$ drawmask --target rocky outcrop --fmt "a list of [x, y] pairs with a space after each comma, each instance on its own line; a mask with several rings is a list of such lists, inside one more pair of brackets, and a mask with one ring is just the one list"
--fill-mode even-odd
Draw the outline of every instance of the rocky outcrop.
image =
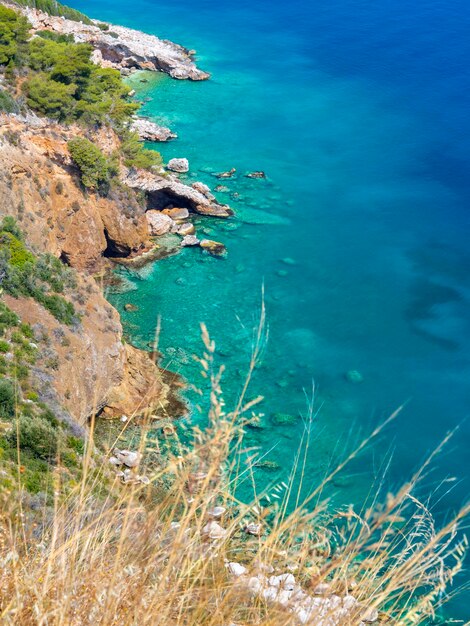
[[[163, 382], [162, 373], [145, 353], [123, 343], [123, 332], [118, 313], [105, 299], [97, 282], [87, 274], [100, 268], [104, 263], [103, 256], [128, 256], [146, 247], [149, 234], [145, 209], [138, 203], [134, 191], [118, 188], [104, 198], [81, 189], [76, 171], [70, 162], [66, 140], [83, 132], [77, 128], [68, 128], [32, 118], [31, 122], [14, 116], [1, 115], [0, 120], [0, 215], [12, 215], [17, 221], [29, 246], [37, 252], [48, 252], [77, 269], [77, 288], [66, 295], [73, 303], [80, 320], [70, 326], [61, 324], [33, 299], [5, 297], [9, 307], [33, 327], [38, 336], [41, 358], [34, 367], [34, 375], [43, 400], [77, 432], [84, 427], [91, 414], [101, 411], [108, 416], [146, 412], [157, 404], [164, 412], [171, 395], [168, 384]], [[116, 139], [112, 132], [102, 129], [93, 139], [106, 152], [114, 152]]]
[[211, 193], [202, 193], [201, 188], [197, 188], [183, 184], [176, 177], [169, 175], [163, 176], [143, 170], [129, 170], [123, 174], [122, 181], [128, 187], [146, 192], [148, 199], [148, 208], [160, 210], [175, 207], [186, 207], [191, 211], [199, 214], [226, 218], [234, 214], [228, 205], [220, 205]]
[[168, 128], [157, 124], [145, 118], [135, 117], [132, 122], [131, 129], [138, 134], [141, 140], [152, 142], [163, 142], [168, 141], [177, 137], [176, 133], [174, 133]]
[[170, 232], [174, 224], [173, 219], [169, 216], [159, 211], [153, 210], [149, 210], [146, 214], [151, 236], [160, 236]]
[[189, 171], [189, 161], [185, 158], [173, 158], [168, 162], [167, 167], [170, 171], [180, 173], [185, 173]]
[[165, 72], [175, 79], [204, 80], [209, 79], [209, 74], [197, 68], [191, 56], [190, 51], [179, 45], [142, 32], [108, 23], [106, 31], [98, 27], [98, 22], [89, 25], [59, 17], [49, 15], [34, 8], [11, 6], [24, 14], [32, 25], [32, 32], [43, 30], [50, 30], [57, 33], [72, 35], [76, 42], [85, 42], [91, 44], [94, 49], [93, 58], [94, 62], [104, 67], [111, 67], [122, 70], [142, 69]]
[[122, 343], [122, 328], [117, 311], [105, 300], [96, 283], [93, 279], [79, 275], [74, 305], [81, 316], [81, 323], [71, 326], [64, 326], [34, 300], [26, 298], [17, 299], [4, 295], [5, 303], [34, 329], [40, 350], [41, 357], [34, 367], [33, 375], [41, 398], [75, 429], [79, 426], [84, 427], [91, 415], [102, 411], [108, 416], [115, 416], [139, 414], [156, 405], [166, 406], [170, 388], [163, 381], [159, 370], [147, 354]]
[[[67, 128], [32, 117], [31, 121], [14, 116], [0, 115], [0, 204], [2, 213], [15, 216], [28, 239], [38, 251], [50, 252], [79, 270], [94, 271], [102, 265], [103, 255], [112, 257], [131, 255], [146, 247], [148, 240], [148, 228], [144, 210], [131, 190], [115, 189], [106, 198], [93, 194], [86, 194], [80, 187], [77, 174], [71, 163], [67, 147], [67, 140], [83, 131], [71, 127]], [[94, 139], [100, 148], [111, 153], [116, 147], [116, 139], [113, 132], [102, 130]]]

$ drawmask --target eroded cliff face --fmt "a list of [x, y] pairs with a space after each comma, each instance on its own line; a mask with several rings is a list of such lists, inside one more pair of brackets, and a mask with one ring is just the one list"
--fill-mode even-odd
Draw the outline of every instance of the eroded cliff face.
[[[40, 251], [50, 252], [79, 270], [94, 271], [101, 267], [103, 256], [126, 256], [142, 249], [148, 244], [148, 228], [143, 208], [132, 191], [123, 189], [111, 191], [110, 196], [105, 198], [97, 195], [84, 193], [79, 184], [77, 173], [72, 166], [67, 148], [67, 140], [83, 132], [76, 128], [50, 124], [36, 118], [24, 121], [13, 116], [0, 115], [0, 201], [3, 214], [12, 215], [17, 219], [29, 242]], [[111, 153], [116, 146], [116, 138], [112, 132], [103, 130], [95, 139], [103, 150]]]
[[[35, 329], [41, 355], [34, 371], [39, 393], [49, 403], [63, 410], [63, 417], [73, 425], [84, 426], [91, 415], [99, 411], [108, 417], [139, 414], [157, 407], [159, 415], [164, 416], [171, 396], [169, 385], [163, 381], [162, 373], [147, 354], [123, 343], [122, 328], [118, 313], [105, 299], [100, 284], [89, 274], [103, 266], [103, 255], [126, 255], [144, 248], [148, 241], [148, 228], [144, 210], [139, 204], [133, 191], [122, 189], [106, 198], [82, 191], [75, 170], [70, 163], [66, 141], [82, 131], [36, 120], [25, 121], [12, 116], [1, 116], [0, 121], [0, 214], [14, 216], [28, 243], [35, 252], [48, 252], [77, 269], [77, 288], [65, 296], [73, 302], [80, 321], [71, 326], [61, 324], [33, 299], [4, 296], [6, 304]], [[115, 137], [112, 132], [101, 131], [105, 135], [95, 138], [104, 151], [113, 152]]]

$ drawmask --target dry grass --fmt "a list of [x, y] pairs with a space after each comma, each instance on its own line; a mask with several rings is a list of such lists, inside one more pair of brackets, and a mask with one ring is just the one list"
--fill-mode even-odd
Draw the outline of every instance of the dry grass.
[[[214, 345], [203, 326], [204, 356], [200, 359], [201, 369], [210, 386], [207, 428], [194, 431], [194, 444], [188, 449], [182, 445], [158, 467], [152, 469], [150, 485], [114, 480], [106, 497], [97, 495], [97, 487], [104, 477], [114, 476], [106, 459], [97, 467], [92, 437], [84, 461], [84, 478], [72, 493], [63, 494], [58, 470], [52, 511], [37, 514], [33, 525], [21, 507], [21, 486], [5, 500], [1, 518], [0, 575], [0, 612], [2, 624], [40, 625], [196, 625], [213, 626], [246, 625], [285, 626], [299, 623], [300, 612], [293, 611], [294, 599], [281, 603], [255, 591], [253, 578], [272, 566], [275, 574], [292, 572], [308, 599], [326, 582], [321, 598], [353, 596], [359, 601], [339, 621], [333, 610], [321, 618], [312, 612], [309, 623], [321, 626], [360, 624], [366, 613], [377, 609], [380, 623], [411, 625], [423, 623], [434, 617], [461, 568], [467, 542], [458, 529], [469, 511], [468, 506], [438, 529], [429, 511], [414, 495], [416, 487], [432, 462], [434, 453], [409, 483], [381, 503], [373, 502], [366, 511], [347, 509], [333, 512], [322, 495], [327, 483], [379, 435], [385, 424], [357, 447], [304, 502], [299, 502], [293, 487], [301, 482], [305, 457], [309, 444], [309, 422], [289, 481], [276, 485], [266, 494], [261, 494], [249, 505], [236, 500], [235, 485], [249, 473], [243, 462], [243, 424], [254, 417], [258, 400], [247, 400], [248, 382], [264, 345], [263, 318], [254, 340], [254, 347], [246, 384], [233, 410], [225, 407], [220, 383], [223, 370], [214, 363]], [[212, 539], [206, 535], [210, 509], [217, 505], [227, 508], [220, 523], [226, 532], [223, 538]], [[238, 579], [227, 570], [227, 562], [242, 563], [249, 571]], [[244, 530], [248, 522], [262, 526], [260, 536], [247, 534]], [[148, 428], [142, 427], [141, 452], [145, 455]], [[156, 489], [164, 481], [168, 489]]]

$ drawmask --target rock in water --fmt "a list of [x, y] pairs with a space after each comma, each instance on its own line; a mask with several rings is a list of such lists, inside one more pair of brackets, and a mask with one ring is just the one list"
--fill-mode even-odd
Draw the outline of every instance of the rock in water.
[[185, 158], [173, 158], [168, 162], [167, 167], [169, 170], [180, 173], [184, 173], [189, 171], [189, 161]]
[[155, 142], [164, 142], [177, 137], [178, 136], [168, 128], [157, 124], [147, 119], [137, 117], [132, 120], [131, 129], [138, 134], [141, 140]]
[[214, 174], [217, 178], [221, 179], [232, 178], [236, 171], [236, 168], [232, 168], [228, 171], [222, 172]]
[[289, 425], [293, 424], [297, 422], [297, 416], [291, 414], [283, 413], [276, 413], [272, 416], [272, 420], [275, 424], [282, 425]]
[[181, 242], [181, 246], [183, 247], [192, 246], [196, 246], [200, 244], [200, 241], [196, 236], [192, 235], [186, 235]]
[[195, 233], [195, 228], [193, 224], [189, 222], [187, 222], [180, 225], [178, 225], [175, 232], [180, 235], [184, 237], [188, 235], [194, 235]]
[[174, 225], [174, 221], [170, 216], [166, 215], [159, 211], [154, 210], [150, 210], [146, 212], [146, 216], [149, 227], [150, 233], [153, 236], [158, 236], [163, 235], [170, 232]]
[[246, 177], [254, 179], [266, 179], [266, 175], [265, 172], [261, 171], [253, 171], [255, 172], [250, 172], [246, 174]]
[[362, 383], [364, 379], [362, 374], [359, 371], [355, 370], [349, 370], [346, 374], [345, 376], [348, 381], [352, 383], [357, 384]]
[[211, 254], [217, 256], [221, 256], [226, 252], [226, 248], [224, 244], [213, 240], [205, 239], [200, 242], [201, 248], [205, 249]]

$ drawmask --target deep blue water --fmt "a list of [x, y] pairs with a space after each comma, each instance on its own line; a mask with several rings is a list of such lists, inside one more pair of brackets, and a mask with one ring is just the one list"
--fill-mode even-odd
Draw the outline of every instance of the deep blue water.
[[[238, 217], [228, 224], [204, 220], [198, 230], [229, 245], [227, 260], [213, 259], [191, 249], [128, 277], [133, 290], [110, 296], [121, 310], [127, 301], [139, 305], [139, 312], [122, 314], [131, 339], [144, 348], [152, 338], [158, 313], [162, 315], [162, 344], [166, 364], [194, 381], [198, 373], [190, 354], [200, 351], [198, 323], [205, 320], [229, 369], [224, 383], [229, 399], [237, 394], [243, 375], [263, 281], [271, 336], [263, 363], [254, 382], [253, 393], [263, 392], [267, 430], [248, 435], [270, 458], [288, 468], [298, 443], [301, 427], [273, 427], [271, 413], [305, 411], [305, 394], [315, 381], [320, 409], [308, 465], [309, 487], [317, 481], [343, 448], [406, 401], [405, 410], [383, 438], [335, 488], [339, 502], [360, 502], [390, 451], [394, 454], [388, 481], [394, 485], [407, 478], [448, 430], [460, 424], [460, 430], [422, 489], [431, 491], [443, 477], [458, 477], [434, 511], [442, 519], [469, 497], [468, 450], [470, 435], [470, 291], [470, 78], [470, 5], [466, 2], [379, 0], [375, 2], [345, 0], [277, 2], [164, 1], [82, 0], [72, 4], [91, 15], [144, 30], [197, 49], [199, 65], [214, 75], [208, 83], [177, 82], [164, 76], [150, 77], [148, 84], [133, 80], [146, 113], [172, 126], [180, 139], [161, 148], [165, 157], [187, 156], [191, 165], [189, 180], [200, 179], [214, 187], [218, 182], [208, 173], [236, 167], [240, 175], [227, 183], [231, 193], [218, 195], [235, 207]], [[242, 173], [256, 169], [266, 170], [270, 181], [248, 181]], [[356, 386], [346, 380], [345, 371], [358, 369], [365, 380]], [[453, 609], [458, 618], [469, 619], [468, 603], [462, 601]], [[281, 477], [258, 470], [260, 484]]]

